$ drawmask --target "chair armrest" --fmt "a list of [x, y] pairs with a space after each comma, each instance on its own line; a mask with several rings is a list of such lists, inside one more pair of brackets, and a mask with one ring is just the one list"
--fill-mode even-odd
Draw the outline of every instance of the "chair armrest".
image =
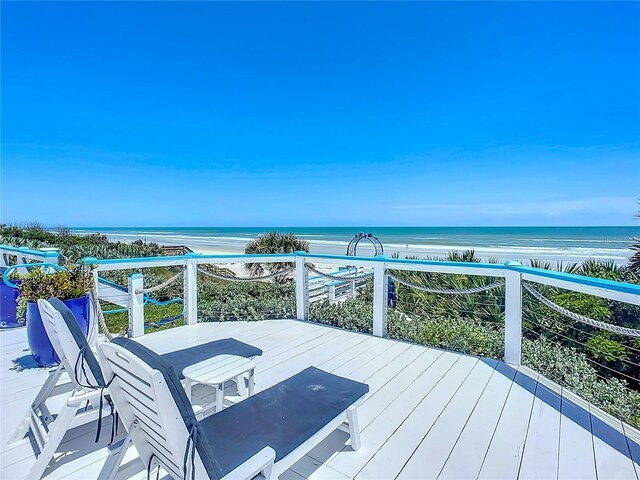
[[74, 395], [67, 400], [67, 405], [71, 407], [75, 407], [79, 406], [87, 401], [93, 400], [95, 399], [99, 399], [101, 394], [101, 390], [92, 391], [78, 395]]
[[272, 469], [275, 462], [276, 452], [270, 447], [266, 447], [264, 448], [235, 469], [227, 474], [222, 480], [241, 479], [245, 479], [250, 480], [260, 473], [266, 470], [266, 479], [270, 478]]

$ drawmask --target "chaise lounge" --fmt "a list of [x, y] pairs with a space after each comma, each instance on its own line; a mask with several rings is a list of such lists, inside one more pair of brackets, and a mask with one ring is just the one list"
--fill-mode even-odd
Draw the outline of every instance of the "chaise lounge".
[[120, 463], [127, 446], [133, 444], [149, 472], [156, 467], [163, 467], [173, 478], [212, 479], [252, 479], [258, 474], [267, 479], [275, 479], [336, 429], [347, 428], [350, 435], [352, 449], [357, 450], [361, 444], [356, 410], [368, 392], [368, 385], [351, 380], [311, 367], [216, 414], [198, 422], [175, 371], [162, 357], [132, 339], [118, 338], [99, 346], [99, 360], [108, 382], [111, 395], [128, 433], [116, 463]]
[[[30, 430], [33, 436], [38, 455], [26, 478], [40, 478], [43, 474], [67, 431], [71, 428], [97, 420], [99, 428], [103, 414], [101, 405], [106, 404], [112, 406], [103, 373], [92, 349], [78, 326], [73, 314], [61, 300], [52, 297], [49, 301], [39, 299], [38, 304], [47, 334], [60, 360], [60, 365], [52, 371], [9, 442], [21, 441]], [[178, 377], [183, 378], [182, 371], [189, 366], [218, 355], [234, 355], [252, 358], [263, 354], [260, 349], [231, 338], [227, 338], [164, 354], [160, 356], [179, 373]], [[72, 385], [72, 389], [60, 412], [55, 416], [49, 411], [46, 402], [51, 396], [61, 376], [64, 372], [68, 373]], [[110, 441], [113, 443], [117, 421], [114, 417]], [[117, 442], [112, 449], [117, 451]], [[236, 380], [244, 382], [244, 378]]]

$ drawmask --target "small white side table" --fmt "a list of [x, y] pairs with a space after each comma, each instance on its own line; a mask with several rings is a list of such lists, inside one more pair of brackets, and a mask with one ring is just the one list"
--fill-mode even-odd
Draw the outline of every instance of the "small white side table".
[[183, 374], [185, 378], [185, 391], [191, 402], [191, 389], [194, 384], [202, 384], [211, 386], [215, 388], [215, 412], [221, 411], [223, 406], [224, 390], [224, 384], [228, 381], [233, 380], [237, 383], [239, 395], [246, 395], [246, 389], [244, 381], [244, 377], [248, 372], [248, 385], [249, 395], [254, 394], [254, 380], [255, 362], [248, 358], [231, 355], [219, 355], [190, 366], [183, 370]]

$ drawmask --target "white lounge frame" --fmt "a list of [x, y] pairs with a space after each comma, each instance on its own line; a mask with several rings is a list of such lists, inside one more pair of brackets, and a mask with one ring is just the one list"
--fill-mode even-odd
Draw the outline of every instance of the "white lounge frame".
[[[109, 379], [113, 378], [110, 389], [114, 401], [128, 433], [124, 443], [126, 447], [133, 444], [144, 464], [154, 468], [161, 465], [173, 478], [182, 478], [183, 455], [189, 438], [188, 432], [162, 374], [122, 347], [113, 343], [101, 343], [98, 348], [101, 367]], [[288, 455], [275, 463], [276, 452], [270, 447], [266, 447], [224, 477], [224, 480], [251, 479], [260, 473], [264, 479], [276, 479], [336, 429], [345, 429], [350, 433], [352, 449], [357, 450], [361, 446], [357, 409], [364, 400], [364, 395]], [[209, 478], [196, 450], [195, 467], [195, 479]]]
[[[41, 478], [68, 430], [97, 420], [101, 413], [99, 409], [100, 397], [109, 393], [102, 389], [90, 389], [83, 386], [98, 384], [89, 369], [85, 371], [91, 378], [86, 378], [81, 368], [78, 373], [80, 378], [76, 379], [74, 363], [80, 354], [78, 346], [61, 315], [48, 301], [41, 299], [37, 303], [48, 336], [61, 361], [58, 367], [50, 372], [49, 376], [8, 443], [27, 441], [26, 434], [31, 432], [39, 450], [35, 461], [25, 478]], [[59, 413], [54, 419], [46, 404], [61, 377], [66, 372], [69, 376], [72, 388]], [[117, 440], [110, 448], [110, 456], [105, 466], [106, 470], [118, 468], [113, 461], [120, 445]], [[92, 409], [87, 409], [86, 405], [91, 405]]]

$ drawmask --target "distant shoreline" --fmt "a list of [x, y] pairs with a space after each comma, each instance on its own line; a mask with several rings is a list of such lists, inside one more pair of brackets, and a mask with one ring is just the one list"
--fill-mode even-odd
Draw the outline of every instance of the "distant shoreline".
[[[631, 238], [640, 236], [640, 227], [414, 227], [395, 228], [391, 227], [371, 227], [371, 234], [378, 236], [384, 247], [386, 255], [429, 257], [445, 257], [450, 250], [460, 251], [474, 249], [477, 256], [486, 261], [491, 258], [501, 261], [516, 260], [527, 262], [532, 259], [551, 262], [580, 263], [588, 259], [612, 261], [618, 264], [625, 264], [632, 252], [630, 248]], [[71, 229], [75, 233], [103, 233], [111, 240], [130, 242], [139, 239], [166, 245], [185, 245], [197, 252], [207, 254], [232, 254], [243, 253], [247, 242], [270, 229], [266, 228], [169, 228], [165, 227], [145, 228], [95, 228]], [[334, 254], [345, 254], [348, 243], [356, 233], [368, 230], [361, 228], [304, 227], [278, 230], [291, 231], [310, 243], [311, 253]], [[358, 247], [358, 255], [373, 256], [373, 249], [367, 241], [362, 241]]]

